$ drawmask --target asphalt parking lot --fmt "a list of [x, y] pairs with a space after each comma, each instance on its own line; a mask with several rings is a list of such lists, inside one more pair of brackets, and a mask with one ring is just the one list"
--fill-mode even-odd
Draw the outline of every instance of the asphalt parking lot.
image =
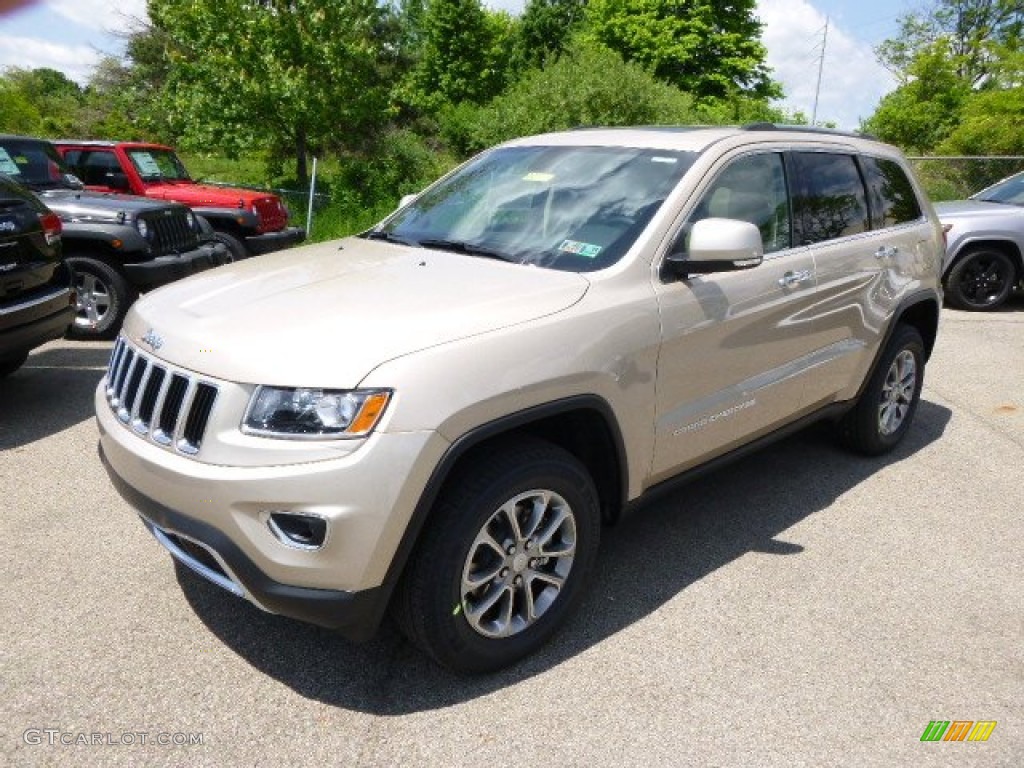
[[[35, 351], [24, 369], [0, 384], [0, 469], [3, 641], [0, 645], [0, 762], [7, 765], [493, 766], [522, 765], [911, 766], [1024, 765], [1024, 297], [1004, 311], [985, 315], [945, 311], [914, 429], [898, 453], [883, 459], [855, 459], [835, 447], [826, 428], [815, 427], [685, 488], [605, 533], [598, 578], [576, 620], [538, 655], [499, 675], [470, 679], [454, 677], [423, 659], [389, 626], [370, 644], [353, 645], [318, 629], [266, 614], [176, 568], [109, 484], [97, 457], [91, 398], [111, 345], [56, 342]], [[932, 720], [998, 722], [987, 742], [920, 742]]]

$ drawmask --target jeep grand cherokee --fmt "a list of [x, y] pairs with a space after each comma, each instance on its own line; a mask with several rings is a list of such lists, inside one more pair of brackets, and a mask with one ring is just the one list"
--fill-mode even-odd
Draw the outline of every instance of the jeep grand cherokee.
[[931, 207], [897, 149], [852, 135], [760, 125], [748, 128], [583, 130], [516, 140], [474, 157], [363, 235], [232, 265], [164, 288], [140, 300], [130, 313], [95, 398], [102, 453], [112, 480], [159, 542], [182, 564], [264, 609], [367, 638], [389, 606], [411, 640], [439, 662], [459, 671], [480, 672], [511, 664], [547, 640], [577, 604], [594, 571], [601, 528], [658, 490], [815, 419], [833, 418], [846, 445], [870, 455], [892, 450], [911, 426], [938, 325], [942, 234]]

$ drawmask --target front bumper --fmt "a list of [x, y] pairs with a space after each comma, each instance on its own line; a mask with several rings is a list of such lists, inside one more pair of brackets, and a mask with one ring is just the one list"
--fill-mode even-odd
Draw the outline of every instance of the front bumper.
[[207, 243], [194, 250], [179, 254], [171, 254], [157, 257], [149, 261], [124, 265], [124, 272], [131, 285], [143, 291], [158, 287], [177, 280], [231, 262], [231, 257], [227, 247], [220, 243]]
[[74, 294], [70, 287], [59, 287], [43, 296], [0, 308], [0, 359], [12, 358], [37, 347], [48, 341], [62, 337], [74, 321], [75, 305]]
[[[124, 481], [111, 466], [100, 444], [100, 456], [113, 484], [122, 497], [138, 511], [145, 526], [174, 558], [204, 578], [238, 596], [247, 599], [266, 611], [334, 630], [351, 640], [359, 642], [372, 638], [386, 608], [387, 596], [385, 590], [379, 587], [354, 592], [300, 587], [280, 583], [269, 577], [224, 533], [203, 521], [178, 513], [143, 494]], [[217, 553], [211, 562], [198, 553], [195, 544], [210, 553]]]
[[[115, 417], [106, 399], [102, 380], [94, 400], [100, 435], [100, 454], [115, 487], [172, 555], [183, 561], [166, 540], [195, 555], [225, 579], [218, 580], [189, 562], [184, 563], [218, 585], [248, 599], [265, 610], [333, 629], [354, 641], [372, 636], [385, 609], [398, 570], [391, 567], [429, 473], [448, 445], [434, 433], [375, 434], [360, 447], [336, 458], [268, 466], [228, 466], [209, 464], [170, 451], [142, 438]], [[268, 511], [283, 510], [322, 517], [329, 522], [327, 538], [320, 550], [306, 551], [282, 543], [268, 526]]]
[[285, 249], [300, 244], [306, 240], [306, 232], [303, 228], [295, 227], [289, 227], [283, 230], [245, 237], [245, 244], [248, 250], [254, 255]]

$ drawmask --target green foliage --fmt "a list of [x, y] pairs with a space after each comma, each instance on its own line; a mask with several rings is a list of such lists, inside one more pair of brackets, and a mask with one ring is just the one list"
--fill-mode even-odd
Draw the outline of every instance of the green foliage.
[[448, 104], [457, 104], [461, 102], [483, 103], [502, 91], [508, 76], [513, 50], [513, 23], [508, 14], [486, 11], [478, 0], [430, 0], [422, 17], [422, 28], [418, 61], [412, 75], [411, 101], [422, 110], [436, 111]]
[[699, 98], [725, 98], [739, 93], [764, 99], [782, 95], [778, 85], [771, 80], [765, 63], [766, 51], [760, 40], [761, 25], [755, 16], [756, 0], [590, 0], [587, 9], [585, 34], [652, 72], [657, 78]]
[[0, 118], [0, 129], [13, 132], [34, 134], [46, 137], [60, 137], [74, 131], [77, 125], [79, 111], [84, 102], [84, 94], [80, 86], [61, 72], [47, 68], [32, 69], [8, 68], [0, 78], [0, 91], [5, 95], [3, 112]]
[[1024, 24], [1024, 5], [1018, 0], [938, 0], [930, 10], [903, 16], [899, 36], [880, 45], [876, 51], [881, 62], [896, 74], [902, 85], [884, 98], [873, 116], [864, 124], [866, 129], [914, 154], [939, 153], [990, 155], [1021, 152], [1024, 145], [1024, 102], [1021, 97], [1024, 74], [1021, 53], [1021, 37]]
[[697, 117], [692, 98], [671, 86], [660, 82], [638, 65], [624, 62], [619, 55], [598, 44], [581, 42], [573, 45], [570, 52], [544, 68], [529, 71], [505, 93], [471, 115], [464, 112], [457, 114], [462, 132], [461, 145], [468, 150], [479, 150], [489, 145], [515, 137], [590, 125], [613, 126], [649, 124], [682, 124], [695, 122]]
[[216, 3], [198, 3], [191, 0], [149, 0], [148, 8], [154, 27], [166, 37], [169, 68], [164, 91], [170, 114], [175, 116], [173, 127], [187, 147], [216, 147], [230, 154], [260, 146], [292, 150], [298, 178], [306, 179], [308, 151], [331, 146], [358, 147], [381, 128], [387, 117], [387, 89], [383, 78], [391, 58], [393, 28], [387, 24], [387, 11], [372, 0], [265, 0], [222, 0]]
[[335, 196], [343, 207], [357, 209], [361, 207], [372, 208], [382, 204], [390, 205], [393, 210], [402, 195], [417, 192], [455, 165], [455, 159], [428, 145], [422, 138], [407, 130], [393, 130], [383, 136], [371, 151], [361, 154], [350, 154], [341, 157], [337, 186], [343, 191]]
[[884, 140], [897, 145], [914, 154], [926, 154], [952, 132], [958, 122], [960, 111], [970, 94], [970, 86], [958, 77], [944, 45], [939, 43], [919, 53], [909, 71], [911, 79], [904, 85], [884, 97], [875, 113], [865, 124], [864, 128]]
[[568, 42], [584, 22], [587, 0], [529, 0], [520, 19], [519, 30], [519, 59], [526, 65], [536, 67], [542, 66], [548, 59], [556, 57], [564, 51]]

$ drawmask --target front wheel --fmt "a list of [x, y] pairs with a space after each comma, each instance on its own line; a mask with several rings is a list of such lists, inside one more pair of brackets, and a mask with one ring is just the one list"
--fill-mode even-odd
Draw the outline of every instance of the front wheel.
[[1016, 269], [1012, 260], [1006, 253], [986, 247], [976, 247], [965, 253], [950, 270], [945, 282], [946, 294], [950, 304], [957, 308], [970, 311], [992, 310], [1001, 305], [1008, 299], [1017, 280]]
[[241, 240], [232, 234], [221, 231], [217, 231], [213, 234], [213, 238], [227, 247], [232, 261], [238, 261], [247, 258], [249, 255], [247, 248]]
[[66, 259], [75, 274], [77, 303], [75, 319], [68, 333], [71, 338], [86, 340], [112, 339], [117, 333], [131, 304], [136, 297], [136, 293], [122, 276], [112, 267], [106, 263], [95, 259], [75, 256]]
[[839, 422], [839, 437], [848, 448], [866, 455], [880, 455], [893, 449], [907, 433], [917, 408], [923, 383], [925, 361], [923, 340], [919, 332], [913, 327], [901, 324], [895, 330], [880, 359], [876, 368], [855, 405]]
[[404, 575], [393, 605], [398, 623], [409, 639], [442, 665], [461, 673], [482, 673], [505, 667], [536, 650], [551, 637], [579, 602], [595, 562], [600, 533], [599, 503], [594, 484], [585, 467], [571, 454], [552, 444], [529, 438], [488, 449], [470, 461], [442, 493]]

